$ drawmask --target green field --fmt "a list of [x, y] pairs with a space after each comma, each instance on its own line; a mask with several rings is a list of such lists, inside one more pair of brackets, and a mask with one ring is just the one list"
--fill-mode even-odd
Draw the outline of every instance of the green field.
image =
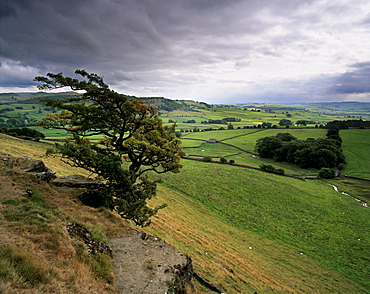
[[[167, 203], [168, 207], [154, 217], [152, 226], [144, 230], [162, 238], [192, 257], [195, 269], [208, 279], [219, 284], [229, 293], [370, 293], [370, 268], [369, 264], [370, 236], [370, 224], [369, 209], [354, 198], [370, 202], [370, 186], [368, 181], [345, 178], [336, 178], [329, 181], [317, 180], [302, 180], [271, 174], [237, 165], [257, 167], [263, 163], [283, 168], [288, 175], [315, 175], [319, 172], [313, 169], [307, 170], [294, 165], [256, 157], [254, 146], [259, 138], [275, 135], [279, 132], [288, 132], [299, 139], [316, 138], [325, 138], [327, 129], [313, 127], [267, 128], [250, 127], [265, 122], [277, 123], [289, 113], [292, 121], [303, 119], [315, 120], [318, 124], [351, 116], [365, 118], [367, 108], [362, 104], [329, 104], [321, 108], [316, 105], [293, 106], [253, 105], [208, 108], [196, 102], [182, 101], [188, 108], [160, 112], [165, 124], [170, 119], [178, 120], [178, 130], [189, 130], [181, 133], [186, 155], [191, 158], [211, 157], [213, 162], [206, 162], [182, 159], [182, 171], [178, 174], [149, 175], [164, 180], [158, 187], [158, 194], [151, 204], [155, 205]], [[339, 131], [343, 141], [342, 145], [347, 161], [343, 174], [370, 180], [370, 129], [350, 129]], [[0, 151], [20, 156], [27, 155], [35, 158], [40, 157], [54, 170], [61, 169], [61, 175], [76, 172], [64, 167], [56, 158], [43, 158], [43, 153], [49, 145], [21, 140], [0, 134]], [[240, 122], [233, 123], [235, 129], [198, 132], [189, 132], [195, 127], [202, 129], [210, 127], [218, 128], [228, 126], [201, 124], [202, 120], [221, 119], [226, 117], [241, 118]], [[53, 130], [45, 130], [48, 139], [63, 139], [67, 134]], [[235, 160], [235, 165], [219, 163], [221, 157]], [[334, 185], [352, 196], [336, 192], [330, 184]], [[207, 143], [207, 139], [217, 139], [219, 143]], [[197, 123], [183, 123], [193, 118]], [[7, 114], [18, 116], [17, 112]], [[3, 99], [11, 99], [3, 95]]]
[[344, 173], [352, 176], [365, 178], [370, 179], [370, 129], [364, 129], [362, 130], [341, 130], [340, 135], [343, 140], [343, 148], [347, 161]]
[[[336, 271], [354, 283], [364, 287], [362, 291], [358, 289], [348, 293], [366, 293], [370, 288], [367, 277], [369, 273], [367, 257], [370, 233], [368, 229], [370, 224], [369, 211], [352, 198], [343, 196], [326, 183], [319, 181], [302, 181], [272, 175], [228, 165], [223, 165], [190, 161], [183, 161], [184, 167], [181, 173], [177, 175], [167, 174], [162, 177], [164, 181], [163, 186], [170, 195], [180, 195], [186, 200], [187, 209], [192, 210], [189, 214], [193, 215], [202, 227], [203, 219], [195, 207], [202, 206], [217, 221], [217, 225], [209, 227], [208, 231], [221, 230], [221, 226], [232, 227], [236, 232], [220, 231], [225, 235], [229, 235], [231, 248], [241, 240], [233, 240], [243, 234], [246, 248], [251, 244], [259, 249], [259, 253], [266, 252], [270, 263], [275, 262], [277, 268], [286, 265], [292, 266], [290, 259], [303, 254], [305, 258], [300, 265], [293, 265], [304, 268], [308, 258], [312, 262], [319, 262], [324, 267], [330, 268], [327, 273], [328, 277]], [[324, 288], [317, 289], [317, 293], [346, 293], [347, 289], [333, 289], [335, 282], [324, 279], [316, 282], [316, 287], [324, 287], [321, 282], [330, 283]], [[291, 250], [291, 256], [281, 256], [279, 252], [271, 253], [265, 244], [266, 240], [274, 242], [276, 246]], [[200, 247], [202, 243], [191, 246], [193, 235], [183, 230], [184, 235], [189, 235], [190, 240], [179, 242], [182, 249], [190, 251]], [[164, 215], [177, 213], [166, 211], [172, 210], [171, 203], [177, 204], [177, 196], [168, 199], [160, 194], [158, 199], [169, 202], [169, 207], [163, 211]], [[232, 265], [220, 262], [222, 255], [215, 254], [213, 262], [220, 263], [225, 267]], [[303, 280], [307, 279], [307, 275], [316, 276], [314, 272], [309, 273], [299, 272]], [[228, 277], [217, 276], [218, 281], [227, 284]], [[259, 240], [249, 241], [250, 235], [259, 235]], [[171, 233], [161, 233], [158, 228], [157, 234], [173, 235]], [[240, 284], [242, 280], [234, 282]]]

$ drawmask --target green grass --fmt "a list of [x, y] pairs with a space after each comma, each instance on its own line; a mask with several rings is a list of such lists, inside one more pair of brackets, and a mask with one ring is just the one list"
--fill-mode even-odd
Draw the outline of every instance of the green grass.
[[[164, 182], [159, 185], [158, 204], [166, 202], [169, 206], [153, 219], [153, 227], [146, 229], [177, 246], [192, 257], [196, 268], [208, 278], [220, 284], [230, 293], [370, 293], [369, 272], [370, 219], [369, 210], [350, 197], [335, 192], [333, 188], [321, 181], [301, 181], [229, 165], [182, 160], [184, 167], [180, 174], [166, 174], [160, 175]], [[262, 137], [275, 135], [279, 132], [288, 132], [300, 139], [325, 137], [326, 130], [310, 128], [276, 129], [241, 129], [207, 132], [183, 133], [185, 151], [189, 154], [215, 157], [215, 161], [224, 156], [239, 163], [255, 166], [266, 163], [283, 168], [291, 173], [298, 173], [302, 170], [294, 166], [263, 159], [256, 159], [243, 150], [253, 152], [256, 140]], [[200, 129], [211, 126], [199, 123], [203, 120], [238, 116], [242, 121], [233, 126], [255, 125], [264, 121], [275, 123], [287, 116], [280, 111], [273, 113], [244, 111], [236, 108], [211, 108], [189, 112], [181, 111], [166, 113], [162, 116], [165, 123], [170, 118], [180, 121], [179, 128], [185, 127], [194, 128], [193, 124], [183, 124], [184, 120], [195, 119]], [[343, 139], [343, 147], [348, 163], [344, 170], [346, 174], [364, 177], [369, 176], [369, 130], [344, 130], [339, 133]], [[48, 214], [42, 200], [36, 196], [32, 199], [16, 200], [3, 203], [5, 210], [4, 216], [8, 221], [20, 223], [24, 219], [27, 226], [42, 228], [47, 224], [43, 218], [34, 218], [37, 213], [49, 220], [53, 216]], [[337, 179], [329, 181], [354, 196], [369, 197], [369, 188], [363, 182], [346, 179]], [[322, 122], [336, 119], [345, 119], [332, 109], [320, 112], [294, 111], [291, 120], [310, 119]], [[18, 140], [7, 146], [5, 150], [10, 153], [28, 150], [29, 143]], [[104, 239], [100, 225], [89, 228], [98, 232], [97, 239]], [[109, 280], [109, 268], [102, 267], [101, 276]], [[218, 144], [205, 143], [211, 137], [223, 142]], [[48, 130], [50, 137], [57, 138], [60, 134]], [[90, 260], [92, 268], [94, 262], [106, 264], [105, 261]], [[303, 170], [304, 173], [314, 173], [318, 171]], [[9, 138], [2, 136], [5, 142]], [[85, 258], [81, 251], [81, 258]]]
[[357, 177], [361, 177], [365, 178], [370, 179], [370, 129], [352, 129], [350, 130], [341, 130], [340, 135], [343, 141], [342, 145], [347, 162], [347, 163], [343, 172], [348, 175]]
[[9, 199], [1, 203], [7, 208], [1, 211], [7, 221], [14, 222], [19, 226], [23, 226], [27, 230], [34, 233], [41, 233], [48, 230], [52, 230], [52, 225], [55, 221], [55, 216], [59, 216], [59, 211], [50, 207], [45, 201], [43, 197], [33, 188], [34, 193], [31, 198]]
[[31, 287], [31, 288], [39, 285], [48, 283], [53, 275], [53, 271], [45, 268], [32, 256], [28, 253], [23, 251], [16, 247], [0, 246], [0, 281], [16, 281], [23, 284], [25, 286]]
[[[263, 137], [270, 136], [274, 136], [278, 133], [283, 132], [283, 133], [288, 132], [290, 133], [299, 139], [304, 140], [308, 138], [324, 138], [327, 131], [326, 129], [307, 128], [299, 129], [241, 129], [187, 133], [182, 137], [184, 149], [187, 155], [198, 156], [209, 156], [214, 158], [214, 161], [218, 161], [218, 157], [227, 157], [227, 159], [233, 159], [238, 164], [242, 164], [257, 167], [262, 164], [271, 164], [285, 170], [287, 174], [299, 175], [303, 173], [306, 174], [317, 174], [317, 170], [303, 170], [297, 166], [281, 162], [276, 162], [272, 160], [263, 158], [257, 159], [250, 153], [255, 153], [254, 149], [257, 140]], [[211, 138], [214, 138], [220, 141], [220, 143], [207, 143], [206, 141]]]
[[369, 270], [367, 258], [370, 239], [368, 209], [360, 205], [355, 201], [336, 192], [328, 185], [319, 181], [301, 181], [226, 165], [216, 165], [209, 163], [186, 161], [179, 181], [179, 176], [164, 175], [164, 185], [175, 192], [186, 196], [190, 200], [205, 206], [210, 213], [241, 231], [254, 233], [285, 246], [292, 247], [364, 287], [369, 290], [370, 284], [368, 280]]

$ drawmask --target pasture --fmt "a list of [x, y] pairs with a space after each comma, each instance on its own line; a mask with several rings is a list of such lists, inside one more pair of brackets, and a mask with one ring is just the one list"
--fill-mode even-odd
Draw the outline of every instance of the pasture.
[[[196, 269], [220, 283], [226, 288], [231, 287], [234, 293], [242, 293], [253, 290], [276, 292], [302, 291], [308, 293], [314, 289], [319, 293], [366, 293], [365, 289], [370, 287], [367, 280], [368, 270], [366, 259], [368, 244], [370, 220], [368, 216], [368, 210], [350, 197], [345, 197], [323, 181], [301, 181], [234, 166], [183, 160], [184, 167], [180, 174], [165, 174], [156, 200], [159, 204], [165, 202], [170, 205], [156, 217], [148, 231], [156, 234], [174, 243], [186, 252], [192, 252]], [[261, 290], [263, 277], [274, 280], [273, 287], [271, 283]], [[342, 276], [341, 281], [351, 279], [339, 287], [335, 278], [336, 272]], [[290, 291], [276, 285], [289, 285]], [[355, 284], [362, 285], [357, 290]], [[264, 262], [259, 263], [263, 255]], [[354, 286], [352, 290], [348, 288]]]
[[347, 160], [347, 163], [344, 170], [344, 173], [355, 177], [361, 177], [365, 178], [370, 179], [370, 129], [354, 129], [352, 130], [344, 130], [340, 131], [340, 135], [343, 140], [342, 146]]
[[[268, 122], [275, 124], [289, 117], [293, 122], [301, 119], [314, 120], [319, 124], [336, 119], [344, 119], [348, 116], [363, 116], [361, 107], [357, 112], [348, 106], [321, 108], [315, 105], [268, 110], [266, 105], [255, 105], [228, 107], [217, 106], [210, 108], [195, 102], [186, 101], [189, 110], [161, 111], [161, 117], [166, 124], [171, 119], [178, 120], [178, 130], [183, 130], [182, 135], [184, 150], [188, 156], [212, 156], [212, 162], [206, 162], [182, 159], [183, 168], [179, 174], [166, 173], [159, 176], [153, 173], [151, 177], [163, 179], [158, 188], [157, 197], [151, 200], [152, 205], [167, 203], [168, 207], [154, 217], [152, 226], [145, 230], [176, 246], [192, 257], [195, 269], [210, 280], [219, 284], [229, 293], [370, 293], [369, 272], [370, 221], [369, 209], [351, 197], [335, 191], [331, 184], [359, 199], [370, 200], [369, 182], [344, 178], [337, 178], [329, 181], [315, 180], [303, 181], [228, 164], [220, 164], [220, 158], [234, 159], [236, 163], [256, 167], [263, 163], [284, 169], [287, 174], [298, 175], [315, 175], [318, 171], [313, 169], [309, 170], [285, 163], [256, 157], [253, 151], [258, 138], [275, 135], [280, 132], [288, 132], [299, 139], [316, 138], [325, 138], [327, 130], [313, 127], [267, 128], [245, 128]], [[352, 176], [370, 179], [370, 155], [368, 151], [370, 140], [370, 130], [351, 129], [340, 131], [347, 163], [342, 173]], [[17, 156], [29, 156], [43, 160], [49, 168], [57, 171], [59, 176], [71, 174], [88, 174], [81, 170], [74, 170], [52, 157], [45, 157], [44, 153], [51, 144], [26, 141], [0, 134], [0, 151]], [[238, 118], [241, 122], [233, 122], [234, 129], [197, 132], [185, 132], [185, 130], [228, 127], [224, 124], [202, 124], [201, 121], [221, 119], [227, 117]], [[47, 111], [25, 104], [23, 108], [8, 112], [5, 120], [11, 116], [20, 117], [24, 114], [40, 119]], [[66, 137], [65, 131], [43, 130], [48, 139], [62, 139]], [[11, 97], [2, 95], [3, 103], [17, 103], [22, 99], [11, 101]], [[210, 138], [217, 139], [219, 143], [207, 143]], [[188, 120], [195, 120], [195, 123], [184, 123]], [[1, 104], [0, 109], [11, 105]]]

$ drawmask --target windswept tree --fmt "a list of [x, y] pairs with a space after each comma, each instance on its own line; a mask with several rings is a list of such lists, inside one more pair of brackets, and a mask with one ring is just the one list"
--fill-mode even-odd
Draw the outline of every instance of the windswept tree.
[[[175, 135], [175, 122], [169, 126], [164, 126], [155, 109], [151, 106], [111, 90], [98, 75], [77, 69], [75, 73], [79, 78], [64, 77], [62, 73], [54, 74], [49, 72], [46, 77], [40, 76], [33, 80], [44, 83], [38, 89], [52, 89], [68, 87], [75, 91], [83, 91], [82, 96], [59, 99], [43, 98], [42, 102], [61, 111], [53, 114], [48, 114], [39, 123], [43, 128], [65, 129], [71, 136], [62, 144], [58, 144], [52, 152], [61, 155], [62, 160], [74, 167], [80, 167], [94, 174], [105, 183], [104, 188], [98, 192], [105, 205], [115, 211], [122, 217], [133, 220], [137, 225], [146, 226], [150, 224], [150, 218], [166, 205], [153, 208], [147, 207], [147, 200], [151, 199], [156, 193], [156, 182], [148, 179], [147, 172], [151, 171], [159, 174], [167, 172], [180, 172], [180, 159], [183, 155], [181, 141]], [[101, 139], [97, 142], [93, 142], [92, 137]]]

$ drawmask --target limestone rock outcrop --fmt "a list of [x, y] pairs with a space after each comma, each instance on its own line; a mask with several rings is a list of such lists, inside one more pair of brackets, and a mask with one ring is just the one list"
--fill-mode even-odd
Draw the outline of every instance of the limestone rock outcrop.
[[92, 234], [85, 228], [80, 224], [75, 222], [69, 222], [66, 227], [68, 232], [70, 236], [84, 243], [87, 247], [87, 251], [89, 254], [104, 253], [109, 255], [112, 256], [112, 250], [109, 245], [101, 241], [93, 241], [92, 236]]
[[120, 293], [143, 294], [184, 293], [192, 293], [192, 279], [194, 271], [191, 258], [177, 249], [175, 247], [156, 237], [146, 235], [145, 233], [138, 233], [134, 235], [108, 240], [112, 249], [115, 262], [115, 273], [116, 271], [115, 285]]
[[56, 178], [56, 172], [52, 170], [45, 166], [44, 162], [41, 160], [35, 160], [28, 156], [18, 157], [13, 157], [9, 154], [5, 153], [0, 153], [0, 159], [4, 162], [9, 166], [13, 168], [17, 168], [26, 172], [28, 172], [41, 179], [45, 181], [50, 182]]
[[62, 187], [81, 188], [85, 188], [90, 190], [94, 189], [98, 189], [102, 184], [102, 182], [89, 178], [78, 175], [72, 175], [68, 176], [58, 177], [51, 182], [56, 186]]

